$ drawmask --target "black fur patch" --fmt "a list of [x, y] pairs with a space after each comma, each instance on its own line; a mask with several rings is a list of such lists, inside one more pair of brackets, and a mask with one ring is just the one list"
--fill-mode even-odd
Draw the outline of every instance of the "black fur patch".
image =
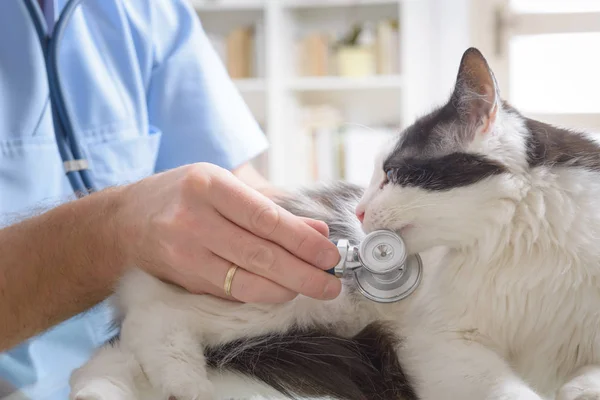
[[482, 156], [468, 153], [452, 153], [445, 156], [427, 159], [410, 159], [390, 157], [384, 164], [384, 171], [392, 170], [391, 183], [403, 186], [419, 187], [430, 191], [441, 191], [463, 186], [471, 185], [491, 176], [507, 172], [504, 166], [499, 163], [490, 160]]
[[[455, 132], [437, 131], [436, 128], [443, 125], [449, 125], [460, 122], [460, 117], [456, 108], [452, 102], [448, 102], [444, 106], [440, 107], [426, 115], [420, 117], [411, 125], [407, 127], [403, 134], [394, 151], [396, 155], [408, 152], [419, 154], [431, 154], [447, 138], [443, 137]], [[457, 143], [461, 143], [466, 140], [457, 136], [452, 139]]]
[[443, 106], [419, 118], [403, 132], [400, 139], [391, 153], [383, 163], [384, 173], [392, 169], [391, 183], [403, 186], [419, 187], [426, 190], [435, 191], [441, 191], [471, 185], [491, 176], [507, 172], [505, 166], [482, 155], [467, 153], [462, 150], [472, 138], [473, 126], [466, 127], [456, 106], [457, 101], [455, 97], [459, 94], [454, 93], [452, 98]]
[[297, 330], [253, 338], [246, 338], [204, 350], [209, 368], [231, 370], [257, 379], [290, 397], [326, 397], [343, 400], [414, 400], [418, 399], [399, 363], [395, 349], [398, 344], [398, 339], [381, 324], [370, 324], [353, 338], [344, 338], [321, 329]]
[[600, 171], [600, 146], [595, 142], [587, 138], [579, 132], [560, 128], [538, 121], [530, 119], [526, 119], [526, 125], [530, 134], [528, 140], [528, 162], [531, 167], [546, 165], [568, 166], [581, 167], [596, 171]]

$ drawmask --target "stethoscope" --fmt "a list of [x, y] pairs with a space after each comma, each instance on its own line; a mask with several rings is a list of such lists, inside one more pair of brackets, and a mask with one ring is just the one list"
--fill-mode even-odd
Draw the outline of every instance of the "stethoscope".
[[336, 266], [328, 271], [338, 277], [351, 277], [355, 282], [360, 293], [370, 300], [381, 303], [397, 302], [407, 297], [415, 291], [421, 282], [423, 267], [421, 257], [417, 254], [408, 256], [404, 242], [401, 237], [391, 230], [377, 230], [370, 233], [362, 240], [358, 246], [351, 245], [347, 239], [341, 239], [336, 242], [340, 256], [340, 260]]
[[[352, 277], [356, 283], [359, 291], [367, 298], [377, 302], [386, 303], [395, 302], [405, 298], [415, 291], [421, 281], [422, 271], [422, 261], [418, 254], [408, 256], [403, 241], [395, 232], [381, 230], [370, 233], [358, 246], [349, 245], [348, 240], [343, 239], [336, 242], [340, 255], [340, 262], [329, 272], [339, 277]], [[46, 67], [55, 136], [65, 172], [75, 194], [79, 196], [84, 196], [95, 191], [96, 187], [91, 176], [88, 162], [85, 158], [72, 124], [62, 92], [61, 77], [58, 71], [58, 46], [64, 35], [67, 25], [75, 10], [82, 0], [68, 0], [55, 26], [51, 38], [47, 33], [46, 22], [34, 0], [23, 0], [32, 19], [43, 51]]]
[[46, 67], [55, 136], [59, 152], [62, 159], [65, 172], [75, 194], [79, 196], [83, 196], [94, 192], [96, 188], [90, 173], [88, 160], [84, 156], [75, 133], [65, 102], [62, 91], [61, 78], [58, 72], [58, 45], [61, 41], [67, 26], [76, 8], [83, 0], [68, 0], [58, 20], [55, 25], [52, 37], [48, 36], [46, 22], [34, 0], [23, 0], [33, 21], [44, 56]]

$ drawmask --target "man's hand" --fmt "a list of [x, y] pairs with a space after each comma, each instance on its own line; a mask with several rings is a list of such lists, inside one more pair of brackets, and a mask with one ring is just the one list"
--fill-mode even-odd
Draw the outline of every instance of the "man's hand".
[[125, 256], [133, 264], [164, 280], [177, 284], [194, 293], [208, 293], [225, 298], [223, 286], [228, 269], [234, 264], [239, 266], [232, 283], [231, 295], [241, 302], [283, 302], [294, 298], [298, 293], [318, 299], [333, 299], [341, 292], [340, 280], [322, 270], [333, 267], [339, 261], [339, 254], [334, 244], [327, 239], [327, 226], [322, 222], [296, 217], [246, 185], [229, 172], [211, 164], [195, 164], [155, 175], [123, 189], [116, 226]]
[[223, 286], [228, 269], [234, 263], [240, 266], [233, 279], [232, 297], [243, 302], [283, 302], [291, 299], [299, 293], [321, 299], [335, 298], [341, 290], [340, 280], [321, 270], [333, 267], [339, 259], [337, 249], [327, 238], [327, 226], [321, 222], [303, 219], [292, 215], [224, 169], [208, 164], [197, 164], [154, 175], [131, 185], [103, 190], [75, 201], [63, 204], [46, 212], [0, 230], [0, 322], [0, 351], [12, 347], [21, 341], [88, 309], [109, 296], [127, 266], [138, 266], [162, 279], [179, 285], [194, 293], [208, 293], [225, 298]]

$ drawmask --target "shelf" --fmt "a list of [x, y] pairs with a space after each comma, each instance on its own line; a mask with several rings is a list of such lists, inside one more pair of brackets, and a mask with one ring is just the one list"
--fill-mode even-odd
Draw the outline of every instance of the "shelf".
[[260, 10], [266, 7], [265, 0], [188, 0], [194, 9], [199, 12], [222, 12], [233, 11], [256, 10]]
[[287, 0], [284, 4], [285, 7], [302, 9], [311, 8], [319, 8], [342, 7], [369, 6], [392, 5], [398, 5], [400, 0], [330, 0], [326, 1], [320, 0]]
[[300, 92], [321, 91], [338, 91], [361, 90], [365, 90], [398, 89], [402, 87], [403, 83], [401, 76], [396, 75], [390, 76], [371, 76], [362, 78], [338, 77], [334, 76], [330, 77], [305, 77], [293, 79], [288, 85], [289, 89]]
[[233, 80], [239, 90], [243, 93], [255, 93], [264, 92], [266, 87], [266, 83], [265, 83], [264, 79], [258, 78], [251, 78], [247, 79], [239, 79]]

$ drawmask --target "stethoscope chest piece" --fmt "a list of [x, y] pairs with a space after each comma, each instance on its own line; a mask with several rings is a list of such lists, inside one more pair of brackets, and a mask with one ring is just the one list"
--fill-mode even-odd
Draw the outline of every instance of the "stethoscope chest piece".
[[411, 295], [417, 288], [421, 280], [422, 274], [422, 261], [418, 254], [407, 258], [402, 267], [384, 274], [374, 274], [363, 268], [354, 270], [355, 277], [358, 289], [364, 296], [374, 301], [385, 303], [389, 303], [399, 301]]
[[395, 232], [386, 230], [378, 230], [367, 235], [359, 246], [349, 246], [347, 239], [339, 240], [337, 244], [341, 257], [340, 263], [333, 270], [337, 276], [342, 276], [349, 271], [353, 274], [358, 290], [366, 297], [374, 301], [382, 303], [389, 303], [398, 301], [407, 297], [415, 291], [421, 280], [423, 267], [421, 257], [417, 254], [408, 256], [403, 240]]

